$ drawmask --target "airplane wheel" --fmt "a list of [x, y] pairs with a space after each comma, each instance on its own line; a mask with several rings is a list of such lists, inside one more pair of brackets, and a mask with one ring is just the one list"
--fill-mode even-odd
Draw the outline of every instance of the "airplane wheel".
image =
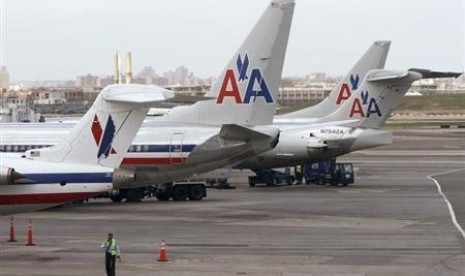
[[189, 194], [188, 196], [189, 200], [195, 201], [199, 201], [203, 199], [204, 195], [204, 191], [202, 186], [200, 185], [193, 185], [195, 186], [191, 186], [189, 190]]
[[173, 195], [173, 200], [176, 201], [183, 201], [187, 199], [188, 195], [188, 191], [186, 187], [181, 186], [177, 186], [174, 188]]
[[133, 188], [135, 189], [128, 189], [126, 192], [126, 202], [141, 202], [142, 198], [142, 193], [141, 189], [137, 188]]
[[168, 201], [170, 199], [170, 195], [167, 193], [158, 193], [155, 195], [158, 200], [161, 201]]
[[118, 203], [122, 201], [123, 200], [123, 196], [119, 194], [118, 195], [114, 195], [110, 196], [110, 200], [115, 203]]

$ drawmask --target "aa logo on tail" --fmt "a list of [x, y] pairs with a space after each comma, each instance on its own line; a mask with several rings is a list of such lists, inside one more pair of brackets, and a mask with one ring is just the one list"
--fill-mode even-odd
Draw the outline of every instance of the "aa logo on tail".
[[103, 155], [105, 158], [112, 154], [116, 154], [116, 152], [112, 146], [112, 144], [115, 132], [115, 124], [110, 114], [103, 132], [97, 113], [96, 115], [95, 113], [91, 128], [92, 134], [98, 148], [97, 158], [99, 158]]
[[340, 89], [336, 104], [339, 105], [350, 97], [353, 91], [357, 90], [360, 82], [360, 78], [358, 74], [355, 75], [355, 76], [351, 74], [350, 77], [350, 88], [348, 83], [342, 83]]
[[[379, 117], [383, 116], [378, 105], [375, 98], [374, 97], [370, 97], [368, 91], [361, 91], [361, 99], [357, 98], [354, 99], [350, 112], [350, 117], [355, 117], [370, 118], [371, 114], [375, 114]], [[367, 106], [367, 108], [365, 112], [363, 106]]]
[[[217, 98], [217, 104], [223, 104], [224, 98], [230, 98], [237, 104], [248, 104], [257, 100], [257, 98], [262, 98], [267, 103], [274, 103], [274, 101], [267, 84], [259, 68], [252, 68], [249, 74], [249, 59], [247, 53], [242, 60], [240, 53], [236, 61], [237, 75], [234, 69], [227, 69]], [[246, 92], [243, 98], [238, 84], [247, 82]]]

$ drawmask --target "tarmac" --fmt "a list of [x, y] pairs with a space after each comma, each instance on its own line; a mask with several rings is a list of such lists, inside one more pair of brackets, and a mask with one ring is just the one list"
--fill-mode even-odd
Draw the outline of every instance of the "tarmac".
[[[236, 171], [230, 180], [238, 188], [233, 190], [208, 189], [208, 197], [200, 202], [159, 202], [151, 198], [137, 204], [111, 203], [106, 200], [94, 200], [82, 205], [69, 205], [49, 210], [15, 216], [18, 243], [8, 243], [9, 217], [0, 220], [0, 275], [104, 275], [104, 257], [98, 248], [108, 232], [113, 232], [122, 247], [122, 263], [117, 263], [117, 275], [352, 275], [465, 275], [465, 237], [459, 229], [465, 228], [465, 131], [458, 129], [438, 130], [404, 130], [395, 132], [395, 143], [389, 146], [348, 155], [339, 160], [353, 162], [356, 169], [356, 183], [347, 187], [304, 185], [250, 188], [246, 183], [248, 172]], [[25, 247], [28, 218], [33, 219], [35, 247]], [[157, 262], [158, 252], [161, 240], [166, 241], [168, 262]]]

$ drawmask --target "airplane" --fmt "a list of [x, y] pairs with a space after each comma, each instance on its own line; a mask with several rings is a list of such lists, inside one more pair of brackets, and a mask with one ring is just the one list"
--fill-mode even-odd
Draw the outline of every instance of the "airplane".
[[[145, 127], [140, 130], [128, 152], [122, 161], [122, 167], [136, 172], [138, 181], [134, 183], [134, 188], [151, 183], [165, 183], [181, 179], [197, 173], [205, 172], [239, 162], [244, 159], [269, 150], [277, 145], [279, 137], [279, 128], [271, 124], [275, 110], [278, 91], [295, 3], [293, 0], [276, 0], [271, 2], [252, 30], [227, 65], [206, 96], [208, 100], [198, 102], [175, 113], [166, 115], [163, 119], [152, 121]], [[33, 147], [44, 147], [53, 145], [61, 141], [63, 135], [69, 131], [72, 123], [42, 124], [3, 124], [0, 149], [7, 152], [21, 151]]]
[[93, 195], [111, 190], [116, 184], [121, 185], [126, 181], [134, 181], [135, 173], [118, 169], [126, 152], [144, 119], [150, 106], [155, 102], [168, 100], [174, 98], [174, 93], [156, 86], [134, 85], [111, 85], [102, 90], [90, 109], [84, 116], [60, 142], [54, 146], [40, 149], [31, 149], [23, 153], [0, 153], [0, 216], [22, 212], [42, 209], [72, 201], [87, 198]]
[[417, 80], [431, 78], [443, 78], [458, 77], [462, 73], [444, 72], [439, 72], [422, 69], [413, 68], [405, 71], [397, 71], [378, 69], [370, 70], [366, 75], [360, 86], [336, 111], [322, 118], [314, 119], [307, 124], [291, 124], [287, 123], [280, 125], [281, 133], [278, 145], [273, 149], [267, 152], [247, 159], [234, 166], [233, 168], [258, 170], [293, 166], [337, 157], [355, 151], [385, 145], [392, 144], [392, 133], [381, 128], [389, 117], [392, 111], [396, 109], [413, 82]]
[[336, 110], [345, 100], [349, 99], [352, 93], [357, 90], [361, 82], [369, 71], [375, 69], [383, 69], [390, 49], [391, 41], [375, 41], [347, 74], [338, 83], [324, 100], [315, 105], [292, 112], [280, 115], [274, 117], [274, 123], [280, 124], [291, 123], [289, 124], [303, 123], [307, 123], [330, 114]]

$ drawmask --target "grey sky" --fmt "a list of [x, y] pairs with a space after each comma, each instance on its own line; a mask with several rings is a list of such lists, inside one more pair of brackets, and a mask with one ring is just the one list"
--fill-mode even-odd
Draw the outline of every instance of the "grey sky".
[[[133, 54], [133, 66], [136, 74], [144, 65], [152, 65], [158, 74], [184, 64], [199, 77], [217, 76], [266, 7], [270, 0], [117, 0], [84, 0], [74, 1], [52, 0], [4, 0], [4, 63], [8, 66], [12, 80], [74, 79], [76, 75], [91, 73], [99, 75], [112, 73], [112, 58], [115, 50], [131, 50]], [[313, 72], [326, 72], [332, 75], [340, 75], [349, 69], [374, 40], [393, 40], [386, 68], [405, 69], [412, 67], [425, 67], [444, 70], [464, 70], [464, 5], [462, 0], [297, 0], [283, 76], [301, 76]]]

